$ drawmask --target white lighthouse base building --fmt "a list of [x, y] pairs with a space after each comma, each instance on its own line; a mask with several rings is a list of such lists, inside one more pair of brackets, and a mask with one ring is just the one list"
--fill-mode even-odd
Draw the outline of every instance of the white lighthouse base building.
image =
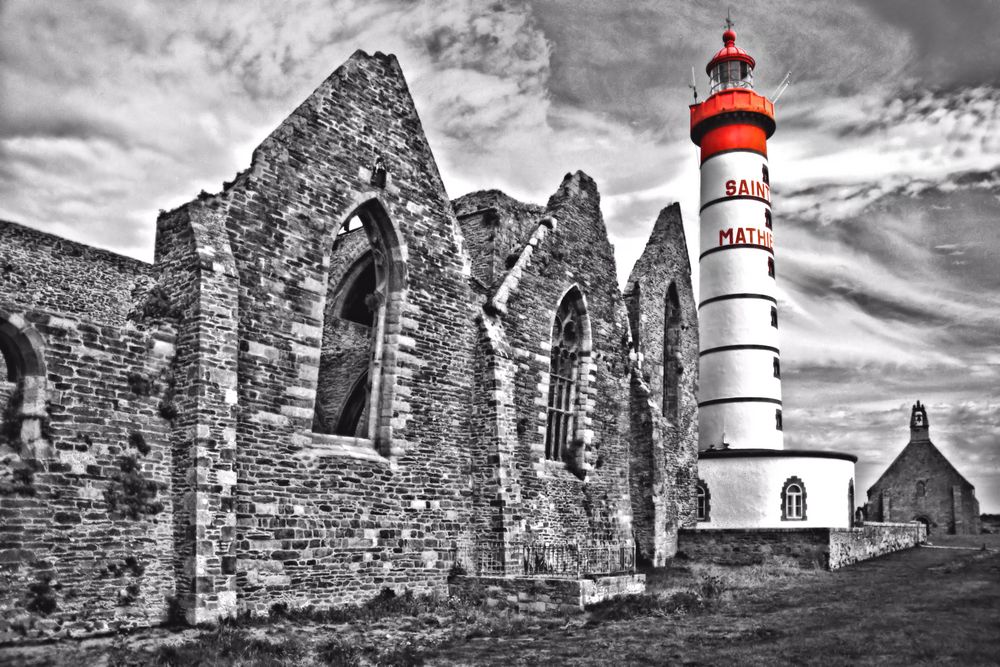
[[699, 456], [698, 504], [696, 529], [741, 529], [848, 528], [853, 525], [854, 505], [854, 469], [856, 457], [843, 453], [794, 450], [748, 449], [704, 450]]

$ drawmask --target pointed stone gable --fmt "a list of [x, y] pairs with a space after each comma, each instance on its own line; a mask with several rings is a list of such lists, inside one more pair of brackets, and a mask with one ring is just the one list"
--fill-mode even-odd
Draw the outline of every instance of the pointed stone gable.
[[697, 458], [697, 415], [698, 333], [697, 307], [690, 280], [690, 266], [679, 203], [661, 209], [645, 249], [631, 271], [624, 293], [629, 319], [632, 353], [630, 426], [631, 432], [630, 481], [637, 547], [642, 557], [659, 566], [677, 550], [677, 529], [693, 522], [695, 474]]

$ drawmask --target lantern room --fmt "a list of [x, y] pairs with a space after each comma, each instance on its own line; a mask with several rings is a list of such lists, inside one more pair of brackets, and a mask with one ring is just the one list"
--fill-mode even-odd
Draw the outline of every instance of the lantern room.
[[718, 51], [709, 63], [706, 69], [711, 81], [710, 95], [726, 89], [737, 88], [753, 89], [753, 70], [755, 66], [755, 61], [745, 50], [735, 45], [736, 34], [727, 20], [729, 26], [723, 34], [723, 48]]

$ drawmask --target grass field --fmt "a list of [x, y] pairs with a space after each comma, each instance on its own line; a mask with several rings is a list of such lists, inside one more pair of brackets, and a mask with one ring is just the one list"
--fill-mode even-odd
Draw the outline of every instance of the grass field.
[[279, 614], [269, 623], [246, 622], [173, 633], [159, 628], [127, 636], [22, 648], [0, 648], [0, 665], [149, 665], [388, 665], [660, 665], [799, 664], [1000, 665], [1000, 534], [967, 538], [933, 536], [934, 548], [917, 548], [834, 572], [799, 570], [774, 566], [723, 568], [681, 562], [648, 575], [648, 594], [642, 598], [603, 604], [577, 616], [523, 617], [494, 613], [466, 601], [403, 596], [382, 599], [350, 612], [305, 615]]

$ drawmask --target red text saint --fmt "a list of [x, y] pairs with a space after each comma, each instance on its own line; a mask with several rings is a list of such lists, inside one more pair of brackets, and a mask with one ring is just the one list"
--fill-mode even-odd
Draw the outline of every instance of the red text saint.
[[733, 180], [727, 180], [725, 184], [725, 192], [726, 196], [747, 196], [754, 197], [770, 201], [769, 185], [762, 182], [754, 180], [740, 179], [739, 181]]

